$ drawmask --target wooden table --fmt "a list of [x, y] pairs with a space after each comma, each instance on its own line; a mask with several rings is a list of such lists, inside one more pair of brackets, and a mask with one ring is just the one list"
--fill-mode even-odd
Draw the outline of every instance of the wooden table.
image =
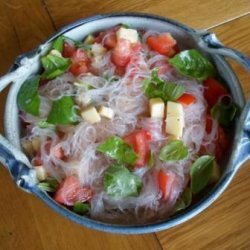
[[[250, 249], [250, 163], [248, 162], [237, 174], [229, 187], [218, 200], [200, 215], [181, 225], [166, 231], [144, 235], [115, 235], [86, 229], [60, 216], [39, 200], [30, 195], [23, 192], [17, 188], [11, 180], [7, 171], [0, 167], [0, 249], [38, 250], [43, 249], [88, 249], [92, 250], [97, 249], [198, 249]], [[91, 0], [70, 0], [66, 1], [58, 0], [0, 0], [0, 75], [5, 74], [16, 56], [35, 47], [59, 28], [77, 19], [96, 14], [117, 11], [135, 11], [152, 13], [176, 19], [195, 28], [208, 29], [216, 33], [223, 43], [244, 53], [250, 55], [250, 48], [249, 44], [250, 38], [250, 0], [244, 0], [178, 0], [159, 1], [141, 0], [129, 0], [123, 1], [107, 0], [103, 1]], [[249, 74], [237, 64], [230, 61], [242, 84], [246, 96], [250, 97], [250, 89]], [[1, 94], [1, 117], [3, 117], [6, 91]], [[3, 123], [0, 128], [3, 132]]]

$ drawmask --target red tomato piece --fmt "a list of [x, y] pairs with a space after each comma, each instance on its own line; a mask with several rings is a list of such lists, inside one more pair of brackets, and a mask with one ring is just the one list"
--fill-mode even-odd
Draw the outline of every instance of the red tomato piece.
[[69, 42], [65, 41], [64, 40], [63, 47], [62, 56], [66, 58], [69, 58], [73, 55], [76, 50], [75, 46]]
[[76, 176], [68, 176], [60, 185], [58, 189], [54, 195], [54, 200], [61, 204], [63, 204], [69, 206], [73, 206], [77, 201], [82, 202], [83, 202], [87, 201], [91, 199], [93, 194], [91, 189], [87, 187], [82, 187], [79, 180]]
[[86, 53], [83, 49], [77, 49], [73, 54], [71, 57], [72, 63], [72, 64], [70, 67], [69, 71], [76, 76], [80, 75], [81, 74], [85, 73], [89, 71], [90, 61]]
[[204, 81], [204, 88], [205, 88], [204, 92], [204, 96], [208, 104], [209, 108], [211, 108], [218, 102], [219, 98], [225, 95], [228, 95], [228, 91], [222, 86], [220, 82], [213, 78], [208, 78], [208, 79]]
[[174, 182], [175, 182], [176, 176], [175, 174], [171, 172], [165, 173], [164, 171], [160, 170], [158, 174], [158, 180], [159, 188], [162, 193], [162, 198], [163, 200], [167, 200], [169, 197], [171, 193]]
[[117, 31], [119, 27], [118, 26], [113, 28], [112, 28], [104, 32], [100, 32], [99, 35], [95, 38], [95, 42], [98, 43], [103, 43], [103, 46], [107, 48], [107, 49], [111, 49], [115, 47], [117, 42], [116, 37], [116, 31]]
[[45, 146], [45, 150], [46, 150], [48, 154], [50, 153], [56, 157], [56, 158], [60, 159], [64, 159], [65, 157], [65, 155], [63, 150], [60, 146], [59, 148], [57, 147], [52, 147], [51, 145], [51, 141], [48, 141]]
[[135, 163], [135, 166], [138, 167], [142, 167], [146, 165], [149, 159], [150, 153], [150, 143], [152, 139], [151, 135], [148, 131], [144, 130], [141, 130], [134, 132], [131, 134], [127, 135], [124, 139], [124, 141], [132, 147], [137, 154], [137, 158], [138, 157]]
[[125, 74], [126, 68], [125, 67], [117, 66], [115, 70], [115, 74], [119, 76], [123, 76]]
[[170, 56], [172, 56], [175, 52], [174, 47], [176, 44], [176, 40], [168, 33], [162, 33], [157, 36], [149, 36], [147, 39], [147, 43], [150, 48], [151, 49], [163, 55]]
[[190, 105], [196, 102], [196, 97], [190, 94], [186, 93], [185, 92], [182, 96], [177, 99], [177, 103], [178, 102], [184, 105]]
[[128, 64], [130, 60], [132, 55], [132, 51], [131, 44], [128, 40], [124, 39], [119, 39], [115, 47], [112, 52], [111, 57], [111, 61], [117, 66], [124, 67]]

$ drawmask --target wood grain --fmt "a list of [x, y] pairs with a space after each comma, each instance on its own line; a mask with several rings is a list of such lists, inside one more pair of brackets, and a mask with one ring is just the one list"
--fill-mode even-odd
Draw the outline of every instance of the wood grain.
[[[201, 214], [180, 226], [169, 230], [157, 233], [157, 236], [164, 249], [192, 249], [195, 245], [195, 249], [250, 249], [250, 221], [249, 217], [250, 213], [250, 161], [242, 167], [233, 180], [229, 187], [221, 197], [205, 211]], [[249, 45], [250, 35], [250, 15], [232, 21], [211, 30], [216, 33], [222, 42], [229, 46], [239, 50], [250, 56], [250, 49]], [[244, 92], [246, 96], [250, 97], [249, 73], [236, 63], [232, 63], [232, 66], [237, 73], [241, 81]]]
[[166, 1], [162, 0], [128, 0], [124, 1], [110, 0], [101, 1], [97, 0], [73, 0], [69, 1], [53, 0], [45, 0], [46, 3], [57, 28], [69, 23], [77, 19], [96, 14], [125, 11], [144, 12], [152, 13], [176, 19], [195, 28], [207, 28], [245, 14], [250, 11], [250, 4], [249, 0], [228, 0], [224, 1], [218, 0], [209, 1], [199, 0], [170, 0]]
[[[249, 216], [250, 212], [249, 177], [250, 164], [246, 164], [240, 171], [223, 196], [201, 215], [182, 225], [172, 229], [155, 234], [129, 236], [104, 233], [86, 229], [62, 217], [53, 211], [42, 202], [31, 195], [27, 194], [15, 187], [7, 171], [0, 167], [0, 249], [7, 250], [17, 249], [21, 250], [66, 249], [143, 249], [250, 249], [250, 223]], [[55, 29], [79, 18], [95, 14], [117, 11], [138, 11], [154, 13], [173, 18], [197, 28], [204, 28], [219, 25], [217, 28], [213, 29], [224, 43], [250, 55], [249, 47], [250, 33], [250, 18], [246, 14], [250, 9], [250, 4], [248, 0], [210, 1], [197, 1], [185, 0], [176, 1], [172, 0], [166, 1], [133, 0], [121, 1], [109, 0], [105, 1], [75, 0], [62, 1], [56, 0], [0, 0], [0, 74], [6, 72], [17, 55], [35, 47], [53, 33]], [[249, 76], [241, 67], [233, 62], [233, 66], [239, 76], [246, 94], [250, 96]], [[4, 104], [7, 91], [0, 94], [0, 116], [2, 120], [4, 110]], [[4, 131], [0, 122], [0, 132]], [[218, 24], [228, 22], [222, 26]], [[234, 21], [226, 22], [230, 19]]]

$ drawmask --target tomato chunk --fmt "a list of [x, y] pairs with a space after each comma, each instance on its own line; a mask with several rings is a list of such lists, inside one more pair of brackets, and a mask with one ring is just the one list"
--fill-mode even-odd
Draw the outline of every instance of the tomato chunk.
[[176, 40], [168, 33], [162, 33], [157, 36], [149, 36], [147, 40], [147, 43], [150, 48], [151, 49], [163, 55], [170, 56], [171, 56], [176, 53], [174, 49], [176, 44]]
[[124, 141], [132, 147], [137, 154], [137, 158], [138, 157], [135, 163], [135, 166], [138, 167], [142, 167], [146, 165], [149, 159], [150, 153], [150, 143], [152, 139], [151, 135], [148, 131], [144, 130], [138, 130], [140, 131], [136, 131], [131, 134], [127, 135], [124, 139]]
[[132, 49], [131, 44], [128, 40], [124, 39], [119, 39], [115, 47], [112, 52], [111, 57], [111, 61], [117, 66], [121, 67], [125, 67], [129, 62], [131, 58], [133, 50]]
[[70, 58], [74, 53], [76, 50], [75, 46], [72, 44], [66, 41], [64, 41], [63, 46], [62, 56], [66, 58]]
[[76, 49], [76, 51], [72, 54], [71, 59], [72, 60], [72, 64], [70, 67], [69, 71], [76, 76], [81, 75], [79, 74], [87, 73], [89, 69], [90, 64], [90, 60], [87, 55], [85, 51], [82, 49]]
[[218, 102], [219, 98], [225, 95], [228, 95], [228, 91], [222, 86], [220, 82], [213, 78], [208, 78], [208, 79], [204, 81], [204, 85], [205, 89], [204, 92], [204, 96], [208, 104], [209, 108], [211, 108]]
[[190, 105], [196, 102], [196, 97], [190, 94], [186, 93], [184, 93], [181, 97], [177, 99], [177, 103], [178, 102], [184, 105]]
[[116, 31], [117, 31], [119, 27], [117, 26], [115, 27], [103, 32], [100, 32], [98, 36], [95, 38], [95, 42], [98, 43], [103, 43], [103, 46], [107, 48], [107, 49], [111, 49], [115, 47], [117, 42], [116, 37]]
[[69, 206], [73, 206], [77, 201], [82, 202], [83, 202], [87, 201], [91, 199], [93, 194], [92, 193], [91, 189], [87, 187], [82, 187], [80, 183], [78, 178], [75, 176], [68, 176], [60, 185], [58, 189], [54, 195], [54, 200], [61, 204], [63, 204]]
[[162, 199], [167, 200], [169, 197], [171, 193], [174, 182], [175, 182], [176, 176], [174, 173], [170, 172], [167, 173], [162, 170], [160, 170], [158, 174], [158, 180], [159, 188], [162, 194]]

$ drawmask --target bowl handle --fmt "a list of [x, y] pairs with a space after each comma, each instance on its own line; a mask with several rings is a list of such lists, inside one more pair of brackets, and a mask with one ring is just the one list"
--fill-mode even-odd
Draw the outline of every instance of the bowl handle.
[[[28, 192], [30, 191], [32, 186], [34, 186], [36, 182], [35, 171], [31, 167], [31, 165], [26, 155], [8, 141], [4, 136], [0, 134], [0, 161], [9, 171], [12, 178], [16, 183], [19, 187]], [[11, 83], [15, 83], [18, 80], [22, 79], [23, 72], [28, 70], [29, 66], [26, 62], [17, 69], [2, 77], [0, 77], [0, 92]]]
[[201, 47], [206, 51], [210, 53], [217, 54], [229, 57], [233, 59], [234, 59], [241, 64], [249, 71], [250, 71], [250, 57], [244, 55], [238, 51], [224, 46], [217, 38], [215, 34], [207, 31], [202, 31], [198, 33], [199, 38], [198, 42]]
[[232, 159], [230, 163], [230, 170], [237, 171], [246, 161], [250, 160], [250, 102], [248, 102], [245, 106], [241, 114], [236, 131], [236, 139], [235, 137], [236, 142], [234, 146], [233, 151]]

